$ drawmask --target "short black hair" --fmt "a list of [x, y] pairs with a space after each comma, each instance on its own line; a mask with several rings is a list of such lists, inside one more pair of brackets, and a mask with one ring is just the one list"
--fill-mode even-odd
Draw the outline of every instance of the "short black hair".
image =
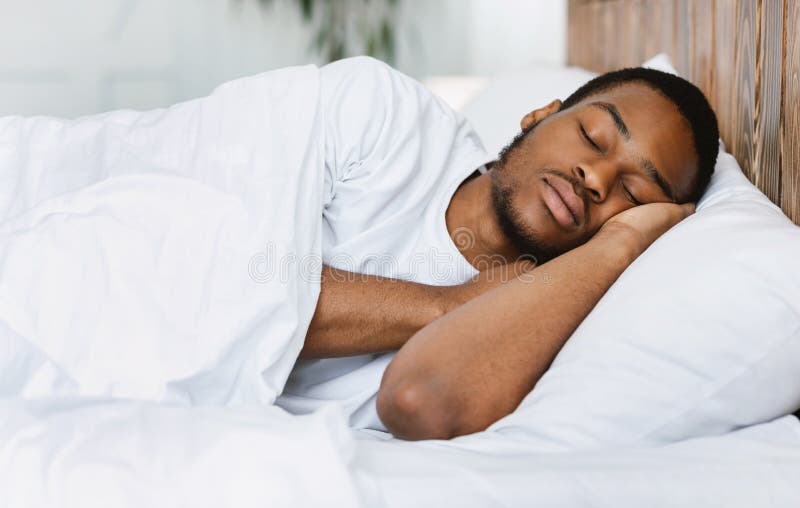
[[672, 74], [648, 68], [637, 67], [623, 69], [603, 74], [589, 81], [569, 96], [561, 105], [562, 110], [573, 106], [588, 97], [630, 82], [640, 82], [659, 92], [678, 107], [679, 112], [687, 122], [691, 133], [698, 161], [698, 170], [694, 187], [687, 200], [696, 202], [702, 195], [708, 185], [714, 170], [719, 148], [719, 134], [716, 116], [703, 92], [691, 82]]

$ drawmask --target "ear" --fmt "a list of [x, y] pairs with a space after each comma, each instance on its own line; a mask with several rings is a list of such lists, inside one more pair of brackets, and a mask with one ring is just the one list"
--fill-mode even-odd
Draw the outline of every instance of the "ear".
[[557, 99], [547, 105], [538, 109], [531, 111], [523, 117], [520, 123], [522, 130], [526, 130], [536, 123], [559, 111], [562, 104], [561, 100]]

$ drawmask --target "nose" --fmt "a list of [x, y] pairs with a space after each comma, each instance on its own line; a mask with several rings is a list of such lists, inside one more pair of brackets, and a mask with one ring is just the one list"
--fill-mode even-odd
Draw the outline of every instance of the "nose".
[[612, 165], [597, 162], [592, 164], [586, 163], [582, 163], [575, 166], [573, 170], [574, 176], [581, 181], [591, 200], [597, 203], [603, 202], [606, 198], [616, 177], [616, 171]]

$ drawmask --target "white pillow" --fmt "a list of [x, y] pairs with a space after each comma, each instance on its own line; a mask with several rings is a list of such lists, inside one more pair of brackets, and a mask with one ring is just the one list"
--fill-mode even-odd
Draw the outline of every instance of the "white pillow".
[[800, 229], [746, 179], [734, 158], [721, 149], [716, 171], [696, 213], [665, 234], [627, 269], [569, 340], [549, 370], [514, 413], [494, 424], [489, 430], [526, 440], [541, 449], [550, 451], [664, 443], [692, 437], [719, 434], [779, 417], [800, 407]]
[[645, 61], [641, 66], [673, 74], [677, 76], [679, 73], [674, 67], [669, 57], [666, 53], [660, 53]]

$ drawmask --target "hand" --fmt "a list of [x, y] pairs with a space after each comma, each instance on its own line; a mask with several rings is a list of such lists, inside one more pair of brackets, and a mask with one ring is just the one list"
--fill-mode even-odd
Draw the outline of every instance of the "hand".
[[622, 235], [634, 250], [636, 256], [642, 252], [660, 236], [679, 222], [695, 212], [695, 205], [691, 203], [682, 204], [664, 203], [651, 203], [634, 207], [624, 211], [610, 218], [600, 229], [598, 236], [611, 234], [616, 235]]

